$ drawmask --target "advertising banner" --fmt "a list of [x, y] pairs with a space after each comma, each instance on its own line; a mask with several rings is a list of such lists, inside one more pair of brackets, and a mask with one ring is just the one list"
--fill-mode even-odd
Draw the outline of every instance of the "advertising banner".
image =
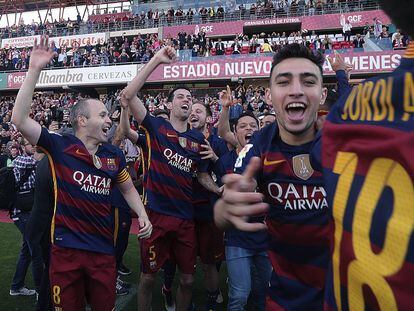
[[[77, 86], [119, 84], [124, 84], [131, 81], [136, 75], [138, 66], [136, 65], [122, 65], [116, 66], [94, 67], [67, 69], [47, 70], [43, 70], [40, 75], [38, 83], [36, 84], [36, 88], [43, 88], [69, 86]], [[10, 73], [7, 80], [8, 82], [8, 88], [13, 89], [20, 88], [27, 74], [25, 73]]]
[[338, 29], [343, 29], [340, 22], [342, 17], [349, 21], [352, 27], [364, 27], [367, 22], [370, 26], [374, 24], [373, 18], [377, 18], [382, 24], [387, 25], [391, 23], [390, 18], [386, 15], [384, 11], [380, 10], [374, 10], [370, 11], [351, 12], [342, 14], [331, 14], [321, 15], [307, 16], [303, 17], [302, 22], [302, 29], [306, 29], [309, 31], [315, 30]]
[[[80, 47], [86, 46], [89, 41], [91, 45], [102, 44], [106, 42], [106, 33], [95, 33], [91, 34], [75, 35], [70, 36], [58, 37], [52, 37], [48, 40], [55, 42], [56, 47], [61, 47], [59, 46], [65, 45], [69, 47], [75, 46]], [[33, 47], [35, 38], [40, 39], [39, 35], [34, 36], [22, 37], [1, 39], [1, 48], [6, 48], [8, 49], [14, 47], [18, 48]]]
[[[216, 79], [229, 79], [235, 77], [247, 78], [268, 77], [271, 69], [272, 59], [272, 55], [262, 55], [248, 56], [243, 55], [235, 57], [214, 57], [204, 60], [197, 58], [197, 61], [179, 62], [172, 64], [159, 66], [150, 76], [148, 82], [153, 82], [196, 81]], [[368, 73], [377, 73], [390, 72], [398, 66], [403, 52], [399, 51], [387, 51], [385, 52], [357, 53], [349, 53], [341, 54], [346, 62], [352, 65], [355, 70], [351, 71], [355, 74]], [[325, 61], [324, 70], [324, 75], [333, 75], [334, 73], [329, 63]]]

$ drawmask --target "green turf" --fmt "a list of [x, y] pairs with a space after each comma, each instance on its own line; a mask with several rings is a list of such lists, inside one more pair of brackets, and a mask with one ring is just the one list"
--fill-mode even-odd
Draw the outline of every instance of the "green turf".
[[[1, 236], [0, 245], [0, 262], [2, 269], [0, 269], [0, 310], [34, 310], [35, 302], [35, 297], [23, 297], [21, 296], [13, 297], [9, 295], [9, 291], [21, 242], [21, 234], [13, 224], [0, 223], [0, 232]], [[138, 277], [139, 265], [139, 255], [137, 238], [131, 234], [128, 248], [124, 258], [124, 264], [133, 271], [132, 275], [122, 278], [126, 281], [130, 282], [135, 285], [134, 293], [127, 296], [119, 297], [116, 310], [137, 310], [136, 286]], [[204, 293], [201, 268], [198, 266], [195, 278], [194, 294], [193, 298], [198, 310], [202, 310], [204, 299]], [[160, 293], [160, 288], [161, 280], [159, 276], [154, 290], [152, 310], [154, 311], [163, 310], [163, 299]], [[221, 287], [225, 299], [227, 295], [227, 291], [225, 283], [225, 271], [221, 272]], [[30, 267], [26, 279], [26, 284], [29, 288], [33, 288], [33, 284]], [[218, 310], [225, 310], [223, 303]], [[225, 270], [224, 266], [221, 270]]]

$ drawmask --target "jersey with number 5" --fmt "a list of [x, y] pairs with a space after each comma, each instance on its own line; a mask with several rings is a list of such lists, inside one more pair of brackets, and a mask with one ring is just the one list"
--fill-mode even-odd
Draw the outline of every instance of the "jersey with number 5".
[[368, 80], [355, 87], [347, 96], [341, 98], [330, 113], [324, 126], [321, 141], [322, 153], [322, 162], [328, 195], [333, 211], [335, 227], [332, 263], [328, 273], [327, 289], [325, 297], [325, 310], [413, 310], [414, 284], [414, 139], [414, 45], [408, 49], [399, 66], [392, 74]]

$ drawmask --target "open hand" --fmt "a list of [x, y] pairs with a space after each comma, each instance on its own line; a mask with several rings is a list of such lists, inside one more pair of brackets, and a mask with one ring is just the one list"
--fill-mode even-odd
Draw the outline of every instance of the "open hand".
[[217, 201], [214, 207], [214, 218], [216, 225], [220, 228], [225, 229], [230, 227], [234, 227], [243, 231], [257, 231], [266, 229], [266, 225], [262, 223], [248, 223], [248, 217], [264, 213], [268, 208], [267, 204], [263, 203], [263, 194], [255, 192], [257, 184], [254, 177], [260, 166], [260, 158], [254, 156], [250, 161], [250, 162], [245, 171], [242, 175], [234, 174], [225, 175], [223, 179], [224, 185], [224, 190], [221, 199]]
[[35, 39], [34, 44], [32, 51], [30, 55], [29, 69], [41, 71], [44, 67], [50, 63], [54, 56], [54, 52], [52, 50], [50, 45], [49, 44], [49, 40], [48, 36], [41, 36], [38, 44], [37, 39], [38, 38]]

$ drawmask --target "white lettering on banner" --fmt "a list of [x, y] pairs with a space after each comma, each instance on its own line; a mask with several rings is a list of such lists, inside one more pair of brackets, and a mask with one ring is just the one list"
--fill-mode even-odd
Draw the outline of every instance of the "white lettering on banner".
[[[70, 36], [58, 37], [52, 37], [48, 40], [55, 43], [56, 47], [59, 47], [63, 45], [70, 47], [76, 42], [76, 46], [87, 46], [88, 42], [92, 45], [102, 44], [106, 42], [106, 33], [94, 33], [92, 34], [74, 35]], [[35, 38], [40, 39], [39, 35], [34, 36], [11, 38], [1, 39], [1, 47], [6, 48], [17, 47], [15, 48], [33, 47]]]
[[347, 20], [351, 23], [357, 23], [362, 21], [362, 15], [351, 15], [347, 17]]
[[220, 75], [220, 65], [217, 63], [210, 64], [209, 62], [205, 64], [196, 64], [182, 65], [164, 66], [164, 78], [189, 78], [210, 77], [216, 77]]
[[318, 210], [323, 209], [329, 207], [326, 199], [326, 192], [324, 188], [319, 186], [300, 185], [290, 184], [268, 183], [268, 193], [270, 197], [274, 199], [279, 203], [283, 205], [285, 210]]
[[249, 26], [266, 25], [283, 24], [296, 23], [300, 23], [301, 21], [301, 19], [297, 17], [298, 18], [286, 18], [274, 19], [260, 20], [252, 21], [248, 21], [244, 23], [244, 26]]
[[236, 76], [247, 75], [259, 75], [263, 74], [268, 75], [270, 72], [272, 64], [272, 61], [269, 60], [265, 61], [262, 60], [258, 61], [249, 61], [237, 63], [225, 63], [225, 76], [231, 76], [238, 75]]
[[[363, 71], [365, 72], [370, 71], [389, 71], [393, 70], [399, 66], [402, 56], [399, 54], [384, 54], [382, 55], [361, 55], [350, 57], [345, 56], [344, 59], [345, 62], [352, 65], [353, 69], [360, 72]], [[324, 71], [332, 71], [332, 67], [330, 66], [329, 62], [325, 62], [324, 67], [323, 66]]]
[[111, 179], [95, 175], [89, 174], [84, 173], [80, 171], [75, 171], [72, 176], [74, 181], [81, 186], [81, 190], [92, 193], [105, 195], [109, 195], [110, 191], [111, 183]]

